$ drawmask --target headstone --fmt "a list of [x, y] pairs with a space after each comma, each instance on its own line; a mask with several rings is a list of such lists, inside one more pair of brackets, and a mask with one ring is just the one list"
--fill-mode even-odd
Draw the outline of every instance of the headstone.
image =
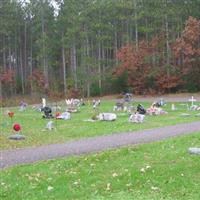
[[46, 125], [46, 129], [49, 130], [53, 130], [54, 128], [53, 121], [49, 121]]
[[198, 109], [198, 106], [196, 105], [191, 105], [190, 110], [194, 111]]
[[153, 103], [152, 106], [155, 107], [162, 107], [166, 104], [164, 100], [162, 99], [161, 99], [158, 101]]
[[55, 118], [58, 119], [69, 120], [71, 118], [71, 114], [69, 112], [66, 112], [62, 113]]
[[114, 107], [113, 106], [113, 111], [123, 111], [124, 109], [124, 102], [120, 101], [117, 101]]
[[198, 113], [194, 115], [197, 117], [200, 117], [200, 113]]
[[15, 134], [14, 134], [9, 137], [9, 139], [14, 140], [24, 140], [25, 138], [26, 137], [20, 134], [21, 129], [21, 125], [17, 123], [16, 122], [13, 126], [13, 130], [17, 133]]
[[132, 101], [132, 94], [130, 93], [125, 93], [124, 96], [124, 101], [129, 103], [130, 102]]
[[181, 116], [183, 117], [187, 117], [192, 116], [190, 114], [186, 113], [182, 113]]
[[42, 98], [42, 106], [43, 108], [46, 107], [46, 99], [44, 98]]
[[191, 146], [188, 150], [189, 153], [194, 154], [200, 155], [200, 148], [192, 147]]
[[134, 113], [136, 114], [132, 114], [129, 118], [129, 122], [138, 123], [143, 123], [145, 117], [146, 116], [138, 113]]
[[27, 106], [27, 105], [28, 104], [23, 101], [21, 101], [19, 105], [19, 111], [25, 111]]
[[97, 116], [97, 120], [98, 119], [101, 121], [115, 121], [117, 119], [117, 115], [114, 113], [101, 113]]
[[171, 110], [174, 111], [176, 110], [175, 104], [172, 104], [171, 106]]
[[25, 138], [26, 137], [20, 134], [14, 134], [10, 136], [9, 139], [12, 140], [24, 140]]
[[93, 108], [96, 109], [99, 105], [100, 107], [101, 100], [100, 102], [100, 98], [99, 100], [93, 100], [92, 105], [93, 103]]

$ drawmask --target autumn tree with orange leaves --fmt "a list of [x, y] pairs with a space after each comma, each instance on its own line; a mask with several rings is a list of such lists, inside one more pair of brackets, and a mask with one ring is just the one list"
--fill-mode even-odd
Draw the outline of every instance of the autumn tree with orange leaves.
[[171, 57], [170, 63], [167, 64], [164, 52], [166, 41], [165, 35], [161, 33], [159, 37], [155, 37], [148, 43], [144, 41], [140, 41], [138, 48], [135, 48], [134, 44], [129, 44], [121, 48], [117, 53], [117, 57], [120, 63], [116, 70], [114, 74], [119, 77], [125, 72], [128, 74], [128, 85], [132, 88], [134, 93], [138, 94], [155, 93], [164, 93], [176, 91], [182, 87], [180, 86], [186, 87], [192, 83], [194, 88], [199, 91], [200, 87], [200, 21], [194, 18], [190, 17], [186, 22], [185, 30], [183, 32], [180, 38], [176, 39], [170, 46], [171, 50]]
[[191, 89], [198, 90], [200, 89], [200, 20], [198, 20], [192, 17], [188, 17], [190, 18], [186, 21], [186, 25], [184, 30], [182, 33], [181, 37], [177, 39], [173, 46], [173, 48], [176, 60], [175, 62], [176, 66], [178, 66], [182, 74], [182, 76], [185, 81], [186, 87], [190, 87], [187, 89]]

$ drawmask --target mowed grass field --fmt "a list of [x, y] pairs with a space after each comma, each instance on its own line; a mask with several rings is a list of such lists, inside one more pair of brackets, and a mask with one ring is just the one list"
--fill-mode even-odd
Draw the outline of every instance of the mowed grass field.
[[[30, 105], [26, 111], [20, 112], [18, 107], [8, 108], [4, 108], [1, 110], [0, 121], [1, 134], [0, 135], [0, 149], [11, 149], [24, 147], [31, 146], [38, 146], [43, 144], [60, 143], [80, 138], [87, 137], [123, 132], [134, 131], [153, 128], [190, 122], [200, 120], [195, 115], [198, 111], [187, 111], [187, 107], [181, 103], [177, 103], [175, 104], [178, 110], [174, 111], [171, 111], [171, 103], [168, 103], [164, 108], [168, 113], [167, 115], [157, 116], [146, 116], [143, 124], [137, 124], [128, 122], [129, 117], [128, 113], [117, 112], [118, 117], [116, 121], [112, 122], [99, 121], [93, 122], [89, 122], [84, 120], [90, 119], [94, 115], [94, 111], [91, 105], [87, 104], [84, 106], [80, 107], [80, 113], [72, 113], [70, 120], [57, 120], [53, 119], [56, 130], [50, 131], [45, 131], [45, 127], [49, 119], [42, 119], [42, 113], [38, 111], [32, 109]], [[22, 141], [14, 141], [7, 139], [13, 133], [12, 126], [13, 123], [20, 123], [22, 127], [21, 134], [25, 135], [26, 139]], [[99, 108], [99, 112], [113, 112], [113, 106], [115, 105], [115, 101], [110, 100], [106, 100], [101, 103]], [[15, 114], [12, 122], [6, 113], [8, 110], [14, 112]], [[188, 117], [182, 117], [180, 113], [188, 113], [192, 115]], [[142, 104], [146, 108], [150, 107], [150, 103], [143, 102]], [[64, 104], [60, 104], [62, 108], [61, 112], [65, 111], [66, 107]], [[136, 108], [138, 102], [132, 103]], [[49, 106], [56, 105], [55, 104], [49, 104]]]
[[153, 143], [129, 147], [83, 156], [77, 156], [61, 159], [14, 167], [0, 171], [0, 199], [5, 200], [97, 200], [180, 200], [199, 200], [200, 194], [199, 185], [200, 187], [200, 156], [196, 155], [192, 155], [188, 153], [188, 147], [200, 147], [200, 131], [196, 133]]

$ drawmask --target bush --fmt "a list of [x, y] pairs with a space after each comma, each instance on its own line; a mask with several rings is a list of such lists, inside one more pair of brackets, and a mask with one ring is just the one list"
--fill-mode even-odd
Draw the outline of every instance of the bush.
[[98, 83], [93, 83], [91, 86], [91, 96], [100, 96], [101, 94], [101, 89], [99, 87]]

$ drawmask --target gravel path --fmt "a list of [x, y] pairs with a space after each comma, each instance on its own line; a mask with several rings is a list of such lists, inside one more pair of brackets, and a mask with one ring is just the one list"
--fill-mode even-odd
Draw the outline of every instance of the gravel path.
[[38, 147], [33, 147], [14, 150], [8, 150], [0, 151], [0, 168], [5, 168], [11, 166], [18, 165], [16, 164], [31, 163], [36, 162], [42, 160], [46, 160], [61, 157], [73, 155], [78, 155], [92, 152], [96, 152], [128, 145], [133, 145], [142, 143], [146, 143], [156, 141], [175, 136], [192, 133], [196, 131], [200, 131], [200, 121], [194, 122], [186, 124], [182, 124], [171, 126], [147, 130], [138, 131], [129, 133], [122, 133], [95, 137], [87, 138], [69, 142], [62, 144], [54, 144], [46, 145]]

